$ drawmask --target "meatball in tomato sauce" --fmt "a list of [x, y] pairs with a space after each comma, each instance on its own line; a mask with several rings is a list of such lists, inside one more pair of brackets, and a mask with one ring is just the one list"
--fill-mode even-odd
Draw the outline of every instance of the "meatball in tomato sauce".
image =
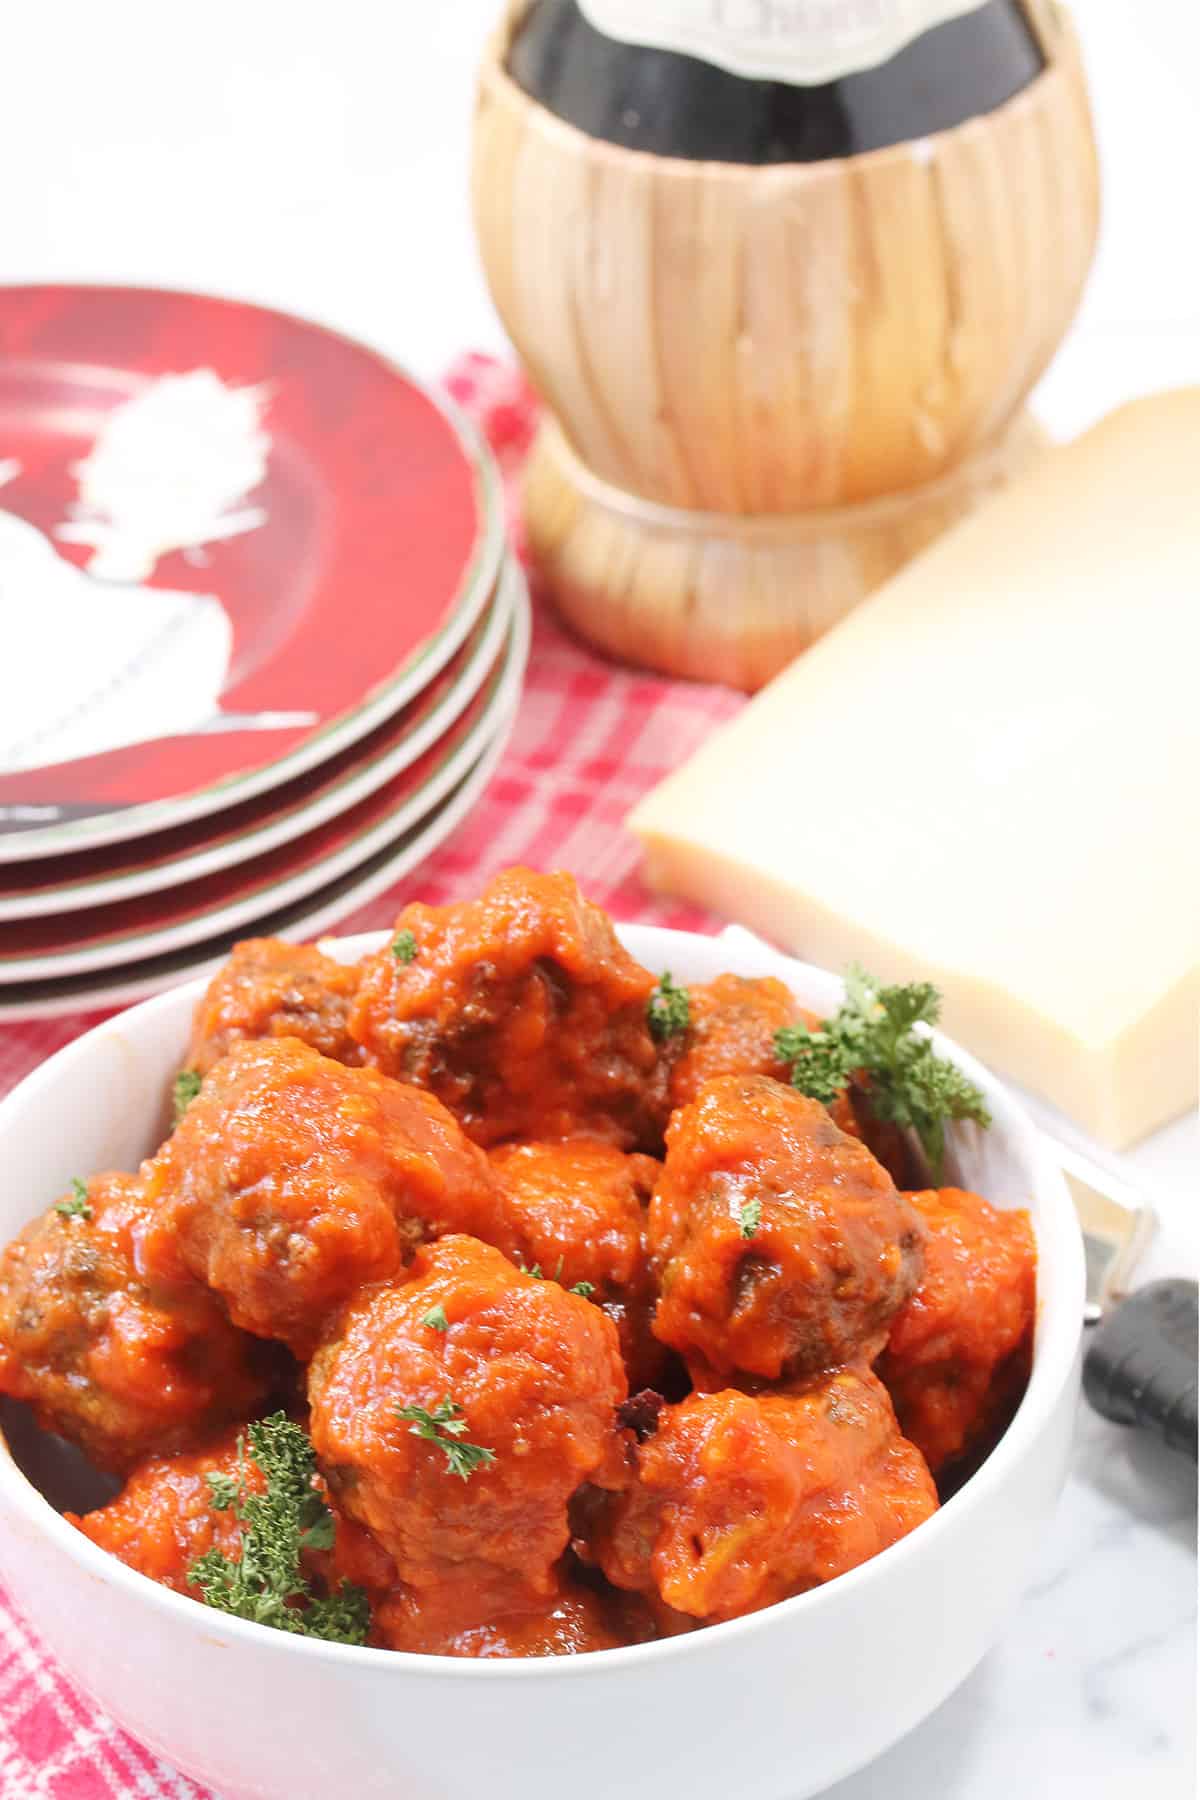
[[936, 1490], [920, 1452], [902, 1438], [885, 1389], [869, 1371], [848, 1369], [820, 1377], [799, 1391], [752, 1395], [729, 1389], [690, 1397], [660, 1412], [656, 1430], [636, 1450], [636, 1474], [628, 1490], [608, 1498], [586, 1550], [617, 1587], [654, 1591], [671, 1609], [707, 1623], [737, 1617], [823, 1583], [863, 1562], [910, 1531], [937, 1508]]
[[769, 1078], [726, 1076], [703, 1085], [695, 1102], [674, 1113], [667, 1135], [667, 1159], [649, 1211], [648, 1240], [661, 1290], [653, 1328], [661, 1342], [718, 1370], [770, 1379], [799, 1376], [879, 1353], [896, 1312], [915, 1288], [921, 1266], [923, 1232], [918, 1216], [864, 1146], [840, 1131], [822, 1105]]
[[894, 1321], [876, 1370], [887, 1386], [906, 1435], [919, 1445], [934, 1470], [976, 1450], [999, 1431], [1027, 1382], [1035, 1311], [1035, 1248], [1029, 1214], [1023, 1210], [998, 1210], [974, 1193], [957, 1189], [927, 1190], [908, 1196], [926, 1226], [925, 1270], [915, 1291]]
[[315, 945], [297, 945], [269, 938], [247, 940], [236, 944], [229, 959], [214, 976], [196, 1010], [186, 1066], [202, 1076], [240, 1040], [285, 1037], [299, 1039], [330, 1058], [352, 1065], [363, 1062], [362, 1048], [348, 1033], [348, 1013], [359, 983], [359, 971], [356, 965], [343, 965], [324, 955]]
[[580, 1288], [607, 1312], [617, 1326], [631, 1389], [651, 1385], [660, 1377], [665, 1351], [649, 1331], [655, 1297], [644, 1243], [647, 1206], [661, 1166], [649, 1156], [625, 1153], [595, 1140], [575, 1139], [556, 1144], [528, 1143], [501, 1147], [491, 1153], [491, 1162], [505, 1192], [512, 1227], [525, 1246], [524, 1264], [570, 1288]]
[[[373, 1638], [385, 1648], [476, 1659], [577, 1655], [649, 1640], [661, 1634], [655, 1613], [639, 1596], [592, 1588], [566, 1574], [558, 1573], [551, 1593], [520, 1595], [511, 1609], [482, 1622], [468, 1617], [468, 1623], [440, 1603], [437, 1594], [397, 1588], [375, 1608]], [[462, 1611], [478, 1611], [468, 1604]]]
[[105, 1173], [49, 1208], [0, 1253], [0, 1392], [31, 1404], [41, 1424], [75, 1443], [97, 1467], [121, 1473], [147, 1454], [196, 1441], [230, 1419], [246, 1416], [270, 1389], [276, 1367], [268, 1349], [233, 1326], [219, 1300], [184, 1269], [164, 1277], [148, 1273], [142, 1248], [156, 1220], [142, 1182], [135, 1176]]
[[607, 1466], [622, 1466], [614, 1412], [626, 1393], [615, 1326], [597, 1306], [554, 1283], [525, 1274], [494, 1249], [467, 1237], [452, 1236], [419, 1250], [406, 1284], [372, 1289], [348, 1309], [312, 1361], [309, 1377], [312, 1440], [322, 1467], [345, 1510], [367, 1527], [395, 1559], [401, 1582], [425, 1593], [437, 1588], [443, 1604], [454, 1609], [464, 1595], [477, 1623], [514, 1609], [520, 1598], [554, 1592], [554, 1566], [568, 1546], [568, 1501], [582, 1482], [608, 1480]]
[[688, 1024], [684, 1031], [667, 1039], [662, 1052], [667, 1078], [669, 1112], [694, 1101], [705, 1082], [724, 1075], [764, 1075], [787, 1082], [790, 1067], [778, 1057], [775, 1045], [776, 1032], [802, 1022], [812, 1026], [818, 1023], [814, 1015], [804, 1012], [787, 986], [774, 977], [753, 978], [724, 973], [709, 982], [688, 987]]
[[495, 878], [476, 901], [446, 907], [408, 906], [396, 920], [396, 937], [407, 953], [400, 957], [390, 945], [365, 962], [350, 1027], [371, 1062], [402, 1081], [414, 1082], [436, 1094], [477, 1142], [488, 1146], [513, 1138], [551, 1139], [587, 1134], [629, 1149], [657, 1142], [662, 1128], [650, 1087], [657, 1056], [645, 1013], [655, 980], [623, 950], [608, 916], [583, 898], [572, 876], [513, 869]]
[[501, 1189], [486, 1160], [432, 1094], [391, 1080], [371, 1069], [349, 1069], [292, 1038], [240, 1042], [206, 1076], [202, 1090], [145, 1174], [157, 1195], [156, 1222], [145, 1253], [153, 1266], [186, 1270], [218, 1293], [235, 1322], [253, 1333], [282, 1340], [302, 1359], [311, 1351], [329, 1314], [364, 1285], [396, 1276], [418, 1242], [445, 1232], [470, 1230], [519, 1252], [503, 1216]]
[[[105, 1506], [81, 1516], [68, 1513], [67, 1518], [88, 1538], [140, 1573], [179, 1592], [197, 1594], [189, 1574], [195, 1562], [214, 1549], [233, 1562], [241, 1560], [244, 1527], [233, 1508], [214, 1506], [214, 1480], [237, 1485], [248, 1495], [262, 1495], [268, 1485], [247, 1448], [243, 1427], [233, 1427], [195, 1451], [146, 1459], [137, 1466], [118, 1495]], [[328, 1588], [348, 1580], [378, 1598], [391, 1591], [396, 1575], [390, 1559], [362, 1528], [338, 1512], [322, 1482], [316, 1487], [332, 1516], [333, 1546], [302, 1553], [307, 1578]]]

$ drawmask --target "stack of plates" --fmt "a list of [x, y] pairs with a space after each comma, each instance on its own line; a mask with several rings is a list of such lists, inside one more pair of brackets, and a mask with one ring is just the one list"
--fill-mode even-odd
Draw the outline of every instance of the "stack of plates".
[[0, 660], [0, 1021], [122, 1001], [218, 963], [238, 936], [311, 937], [412, 870], [459, 823], [487, 785], [512, 726], [529, 646], [529, 605], [519, 570], [506, 554], [499, 481], [485, 449], [446, 404], [370, 351], [317, 327], [261, 309], [189, 295], [113, 289], [0, 289], [0, 611], [7, 639]]

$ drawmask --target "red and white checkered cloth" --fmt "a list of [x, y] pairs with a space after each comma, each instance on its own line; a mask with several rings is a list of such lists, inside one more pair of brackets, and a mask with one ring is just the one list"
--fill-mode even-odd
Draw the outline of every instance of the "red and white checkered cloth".
[[[713, 727], [737, 711], [742, 698], [730, 690], [647, 675], [605, 661], [568, 636], [535, 592], [533, 641], [528, 678], [512, 740], [489, 789], [463, 825], [417, 872], [337, 925], [348, 933], [384, 926], [408, 900], [440, 903], [470, 895], [493, 873], [514, 863], [571, 870], [591, 897], [619, 918], [705, 931], [718, 923], [695, 909], [658, 900], [643, 887], [637, 874], [638, 852], [622, 821], [635, 800], [690, 754]], [[0, 1592], [0, 1800], [204, 1799], [201, 1789], [150, 1756], [74, 1688]], [[534, 398], [515, 369], [485, 357], [468, 354], [449, 375], [446, 386], [484, 430], [506, 476], [515, 533], [514, 483], [536, 421]], [[106, 1015], [94, 1012], [0, 1028], [0, 1095], [43, 1060]]]

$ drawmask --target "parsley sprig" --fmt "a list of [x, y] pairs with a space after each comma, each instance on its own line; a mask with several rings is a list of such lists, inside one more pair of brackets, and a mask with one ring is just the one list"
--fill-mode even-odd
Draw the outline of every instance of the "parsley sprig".
[[915, 1133], [935, 1184], [943, 1178], [945, 1155], [945, 1126], [952, 1120], [972, 1120], [984, 1127], [992, 1122], [982, 1092], [956, 1065], [936, 1053], [927, 1032], [915, 1028], [935, 1026], [940, 1013], [940, 993], [931, 983], [884, 986], [856, 965], [846, 976], [846, 998], [836, 1014], [811, 1032], [804, 1024], [778, 1031], [774, 1045], [781, 1060], [792, 1064], [791, 1083], [810, 1097], [829, 1105], [857, 1071], [868, 1075], [867, 1102], [877, 1118]]
[[468, 1428], [461, 1406], [448, 1395], [432, 1410], [416, 1404], [396, 1408], [396, 1417], [410, 1423], [410, 1434], [437, 1444], [445, 1456], [449, 1472], [467, 1481], [475, 1470], [495, 1462], [497, 1456], [490, 1448], [460, 1441]]
[[647, 1019], [652, 1036], [660, 1042], [686, 1031], [690, 1020], [690, 1000], [687, 988], [675, 985], [669, 972], [665, 971], [647, 1001]]
[[[206, 1604], [227, 1613], [288, 1632], [350, 1644], [363, 1644], [369, 1625], [369, 1606], [364, 1590], [345, 1581], [329, 1595], [315, 1595], [302, 1564], [302, 1552], [332, 1549], [334, 1539], [334, 1517], [313, 1483], [317, 1461], [307, 1434], [281, 1411], [250, 1424], [238, 1440], [237, 1473], [211, 1472], [207, 1476], [213, 1510], [232, 1513], [241, 1526], [241, 1555], [235, 1560], [215, 1546], [190, 1565], [189, 1580], [198, 1588]], [[246, 1477], [252, 1460], [267, 1483], [263, 1492], [252, 1491]]]
[[202, 1078], [196, 1070], [185, 1067], [177, 1076], [173, 1084], [172, 1093], [174, 1123], [177, 1125], [201, 1090]]
[[414, 935], [411, 930], [406, 929], [397, 933], [392, 940], [390, 948], [397, 962], [407, 965], [415, 960], [417, 953], [417, 945]]
[[81, 1218], [89, 1221], [93, 1216], [93, 1209], [88, 1199], [87, 1185], [77, 1177], [71, 1180], [72, 1196], [61, 1200], [55, 1206], [56, 1213], [68, 1218]]

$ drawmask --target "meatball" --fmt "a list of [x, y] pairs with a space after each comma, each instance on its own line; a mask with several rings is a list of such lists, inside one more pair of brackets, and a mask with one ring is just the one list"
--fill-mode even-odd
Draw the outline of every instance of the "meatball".
[[505, 1189], [512, 1227], [525, 1246], [524, 1262], [569, 1288], [585, 1282], [593, 1289], [591, 1296], [616, 1322], [631, 1389], [654, 1384], [665, 1354], [649, 1330], [654, 1297], [644, 1245], [645, 1211], [661, 1165], [646, 1155], [629, 1155], [596, 1140], [576, 1139], [564, 1143], [508, 1145], [491, 1152], [492, 1165]]
[[647, 1640], [657, 1635], [653, 1613], [637, 1596], [595, 1590], [562, 1575], [549, 1595], [524, 1596], [509, 1609], [481, 1623], [473, 1617], [465, 1624], [442, 1604], [438, 1595], [399, 1588], [375, 1610], [374, 1639], [385, 1648], [472, 1658], [510, 1658], [581, 1654]]
[[724, 973], [711, 982], [689, 986], [689, 1023], [686, 1032], [668, 1039], [662, 1050], [668, 1081], [668, 1111], [694, 1102], [703, 1083], [722, 1075], [764, 1074], [786, 1083], [790, 1067], [776, 1056], [775, 1035], [781, 1029], [803, 1022], [811, 1027], [817, 1024], [816, 1016], [804, 1011], [786, 985], [773, 977], [751, 978]]
[[998, 1431], [1027, 1380], [1034, 1318], [1036, 1255], [1029, 1215], [1023, 1210], [997, 1210], [972, 1192], [946, 1188], [908, 1196], [927, 1227], [925, 1271], [916, 1291], [896, 1317], [877, 1371], [889, 1390], [904, 1432], [919, 1446], [935, 1472], [954, 1459], [976, 1451]]
[[661, 1285], [653, 1330], [662, 1342], [723, 1372], [738, 1371], [770, 1380], [799, 1376], [879, 1353], [894, 1315], [913, 1290], [920, 1273], [922, 1232], [918, 1216], [864, 1146], [839, 1130], [824, 1107], [766, 1076], [725, 1076], [703, 1085], [696, 1102], [674, 1114], [668, 1130], [666, 1164], [649, 1209], [648, 1240]]
[[[666, 1079], [668, 1112], [695, 1100], [703, 1083], [725, 1074], [761, 1074], [788, 1083], [791, 1065], [777, 1057], [774, 1041], [779, 1030], [802, 1023], [811, 1030], [820, 1028], [819, 1016], [803, 1009], [788, 988], [776, 978], [750, 978], [725, 973], [709, 983], [689, 987], [689, 1023], [686, 1031], [663, 1045], [661, 1067]], [[862, 1140], [899, 1186], [914, 1186], [914, 1158], [899, 1127], [875, 1118], [869, 1102], [870, 1082], [865, 1072], [858, 1072], [832, 1102], [830, 1112], [840, 1129]]]
[[485, 1159], [434, 1097], [366, 1069], [349, 1069], [292, 1038], [239, 1042], [209, 1073], [178, 1127], [145, 1171], [159, 1198], [156, 1228], [146, 1246], [151, 1266], [185, 1268], [221, 1295], [234, 1322], [261, 1336], [280, 1338], [303, 1360], [316, 1342], [326, 1317], [365, 1283], [394, 1277], [419, 1240], [448, 1231], [469, 1229], [517, 1251], [503, 1216], [501, 1190]]
[[[66, 1518], [95, 1543], [143, 1575], [184, 1594], [200, 1597], [188, 1578], [191, 1565], [213, 1548], [235, 1561], [241, 1556], [242, 1528], [232, 1509], [216, 1509], [209, 1476], [240, 1477], [252, 1494], [264, 1492], [264, 1479], [250, 1455], [238, 1455], [243, 1428], [234, 1426], [198, 1451], [148, 1459], [137, 1466], [114, 1501], [81, 1517], [68, 1513]], [[345, 1578], [373, 1594], [388, 1593], [396, 1577], [390, 1559], [360, 1526], [340, 1515], [327, 1494], [323, 1494], [334, 1518], [334, 1542], [331, 1550], [303, 1553], [309, 1577], [334, 1588]]]
[[[241, 1540], [241, 1527], [231, 1510], [215, 1510], [208, 1475], [234, 1476], [237, 1472], [239, 1427], [234, 1427], [219, 1439], [198, 1451], [148, 1458], [137, 1465], [119, 1494], [108, 1504], [82, 1516], [67, 1512], [66, 1518], [88, 1538], [138, 1572], [179, 1592], [196, 1594], [187, 1577], [192, 1564], [212, 1548], [235, 1559]], [[247, 1487], [260, 1493], [265, 1485], [253, 1462], [246, 1469]]]
[[589, 1549], [608, 1578], [620, 1587], [655, 1591], [670, 1608], [708, 1622], [738, 1617], [831, 1580], [895, 1542], [937, 1509], [936, 1489], [920, 1453], [901, 1436], [886, 1392], [870, 1371], [843, 1369], [800, 1390], [751, 1396], [734, 1390], [692, 1396], [660, 1414], [657, 1431], [636, 1449], [636, 1483], [611, 1499]]
[[312, 1439], [323, 1468], [346, 1510], [368, 1528], [394, 1557], [401, 1581], [425, 1593], [436, 1587], [447, 1606], [466, 1594], [476, 1623], [498, 1616], [517, 1594], [547, 1597], [554, 1589], [553, 1567], [569, 1543], [568, 1500], [582, 1481], [605, 1479], [602, 1465], [623, 1463], [614, 1412], [626, 1392], [615, 1327], [599, 1308], [554, 1283], [527, 1276], [495, 1250], [466, 1236], [450, 1236], [419, 1250], [405, 1286], [377, 1288], [352, 1304], [311, 1363], [309, 1379]]
[[359, 968], [338, 963], [311, 945], [296, 945], [269, 938], [246, 940], [235, 945], [229, 961], [217, 972], [197, 1008], [186, 1065], [202, 1076], [239, 1040], [287, 1036], [297, 1038], [335, 1060], [354, 1065], [363, 1062], [363, 1050], [348, 1033], [348, 1012], [359, 983]]
[[918, 1158], [901, 1128], [892, 1122], [879, 1119], [873, 1112], [870, 1100], [870, 1078], [865, 1071], [857, 1071], [828, 1108], [836, 1124], [848, 1135], [862, 1141], [900, 1189], [910, 1189], [921, 1178]]
[[582, 898], [572, 876], [512, 869], [495, 878], [477, 901], [438, 908], [412, 904], [397, 919], [397, 934], [410, 933], [416, 954], [404, 961], [389, 947], [367, 961], [349, 1025], [371, 1061], [399, 1079], [428, 1088], [454, 1113], [469, 1136], [487, 1146], [512, 1138], [554, 1139], [572, 1135], [598, 1136], [625, 1149], [654, 1144], [661, 1134], [649, 1086], [657, 1058], [645, 1011], [655, 980], [622, 949], [608, 916]]
[[88, 1182], [85, 1196], [66, 1197], [33, 1221], [0, 1254], [0, 1392], [31, 1404], [42, 1426], [72, 1440], [97, 1467], [122, 1473], [145, 1455], [194, 1442], [257, 1405], [272, 1385], [274, 1359], [265, 1347], [233, 1327], [216, 1297], [183, 1272], [177, 1279], [159, 1279], [145, 1271], [141, 1250], [153, 1216], [139, 1180], [126, 1174], [103, 1174]]

